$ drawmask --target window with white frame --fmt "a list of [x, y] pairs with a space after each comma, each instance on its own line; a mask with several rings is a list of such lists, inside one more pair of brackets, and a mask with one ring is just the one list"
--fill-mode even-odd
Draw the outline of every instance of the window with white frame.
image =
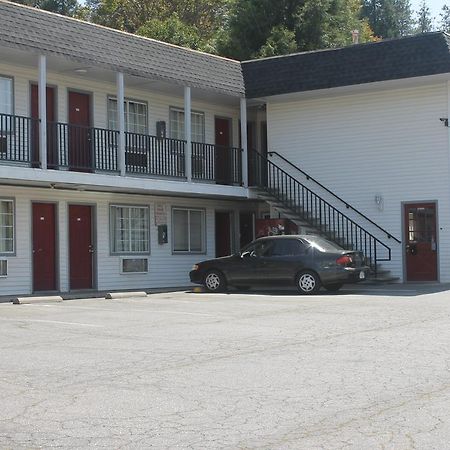
[[0, 254], [10, 254], [14, 253], [14, 204], [13, 200], [0, 200]]
[[[125, 131], [140, 134], [147, 134], [148, 129], [147, 110], [147, 103], [128, 99], [125, 99], [124, 103], [125, 121]], [[110, 97], [108, 100], [108, 123], [109, 129], [118, 130], [119, 125], [118, 122], [117, 99]]]
[[0, 76], [0, 114], [13, 114], [13, 82], [12, 78], [4, 77]]
[[196, 209], [174, 208], [172, 212], [173, 242], [173, 251], [183, 253], [203, 253], [205, 250], [205, 211]]
[[110, 210], [111, 232], [111, 253], [116, 254], [149, 253], [149, 207], [133, 206], [111, 205]]
[[[170, 134], [171, 138], [176, 139], [183, 140], [185, 139], [184, 124], [184, 110], [176, 108], [170, 108]], [[192, 142], [196, 142], [203, 143], [205, 140], [205, 117], [204, 113], [200, 112], [191, 112], [191, 138]]]

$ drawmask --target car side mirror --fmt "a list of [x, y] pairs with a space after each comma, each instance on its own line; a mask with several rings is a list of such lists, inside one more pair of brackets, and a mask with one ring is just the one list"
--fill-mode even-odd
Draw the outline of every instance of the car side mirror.
[[246, 258], [251, 257], [251, 253], [247, 251], [246, 251], [242, 253], [241, 254], [241, 258]]

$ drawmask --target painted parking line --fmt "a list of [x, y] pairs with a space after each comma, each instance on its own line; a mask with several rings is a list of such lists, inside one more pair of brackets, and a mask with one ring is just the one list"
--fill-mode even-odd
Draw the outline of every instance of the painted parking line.
[[61, 321], [38, 319], [32, 319], [16, 318], [18, 319], [10, 318], [6, 318], [0, 317], [0, 320], [14, 322], [20, 322], [41, 323], [45, 323], [58, 324], [76, 326], [89, 327], [98, 328], [102, 328], [105, 326], [101, 325], [89, 324], [85, 323], [71, 322]]
[[176, 311], [156, 310], [151, 310], [152, 314], [155, 313], [173, 314], [177, 314], [195, 316], [215, 317], [219, 317], [217, 315], [201, 313], [197, 313], [180, 311]]

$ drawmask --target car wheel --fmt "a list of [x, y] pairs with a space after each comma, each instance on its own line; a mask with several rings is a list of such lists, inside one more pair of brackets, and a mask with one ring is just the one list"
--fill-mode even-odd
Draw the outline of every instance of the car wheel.
[[299, 274], [297, 278], [297, 288], [301, 294], [310, 295], [315, 293], [321, 288], [321, 283], [320, 279], [316, 273], [311, 271], [306, 271]]
[[334, 283], [336, 284], [332, 284], [326, 285], [324, 286], [327, 291], [332, 292], [336, 292], [340, 290], [343, 285], [344, 284], [338, 283]]
[[226, 282], [224, 277], [222, 273], [216, 270], [210, 270], [206, 275], [204, 281], [204, 285], [209, 292], [221, 292], [225, 290], [226, 286]]

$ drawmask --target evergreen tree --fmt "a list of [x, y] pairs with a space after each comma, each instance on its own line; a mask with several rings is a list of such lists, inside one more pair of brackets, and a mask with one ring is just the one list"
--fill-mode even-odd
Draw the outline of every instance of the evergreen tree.
[[412, 15], [410, 0], [363, 0], [362, 16], [367, 19], [375, 35], [381, 38], [394, 38], [407, 35], [412, 32], [414, 23]]
[[352, 30], [356, 29], [360, 30], [361, 42], [371, 39], [371, 32], [366, 20], [360, 19], [360, 0], [279, 0], [275, 2], [271, 0], [236, 0], [231, 11], [229, 21], [224, 34], [224, 39], [219, 41], [218, 50], [223, 55], [242, 60], [262, 55], [281, 54], [289, 52], [344, 46], [352, 43]]
[[442, 8], [440, 15], [440, 24], [439, 28], [441, 31], [450, 32], [450, 8], [446, 5], [445, 4]]
[[433, 31], [433, 20], [431, 16], [430, 10], [425, 0], [422, 0], [419, 10], [417, 13], [417, 33], [424, 33], [428, 32]]
[[265, 44], [261, 48], [256, 56], [263, 57], [269, 57], [278, 55], [282, 55], [291, 53], [296, 52], [297, 48], [297, 44], [295, 38], [295, 33], [280, 25], [273, 28]]

